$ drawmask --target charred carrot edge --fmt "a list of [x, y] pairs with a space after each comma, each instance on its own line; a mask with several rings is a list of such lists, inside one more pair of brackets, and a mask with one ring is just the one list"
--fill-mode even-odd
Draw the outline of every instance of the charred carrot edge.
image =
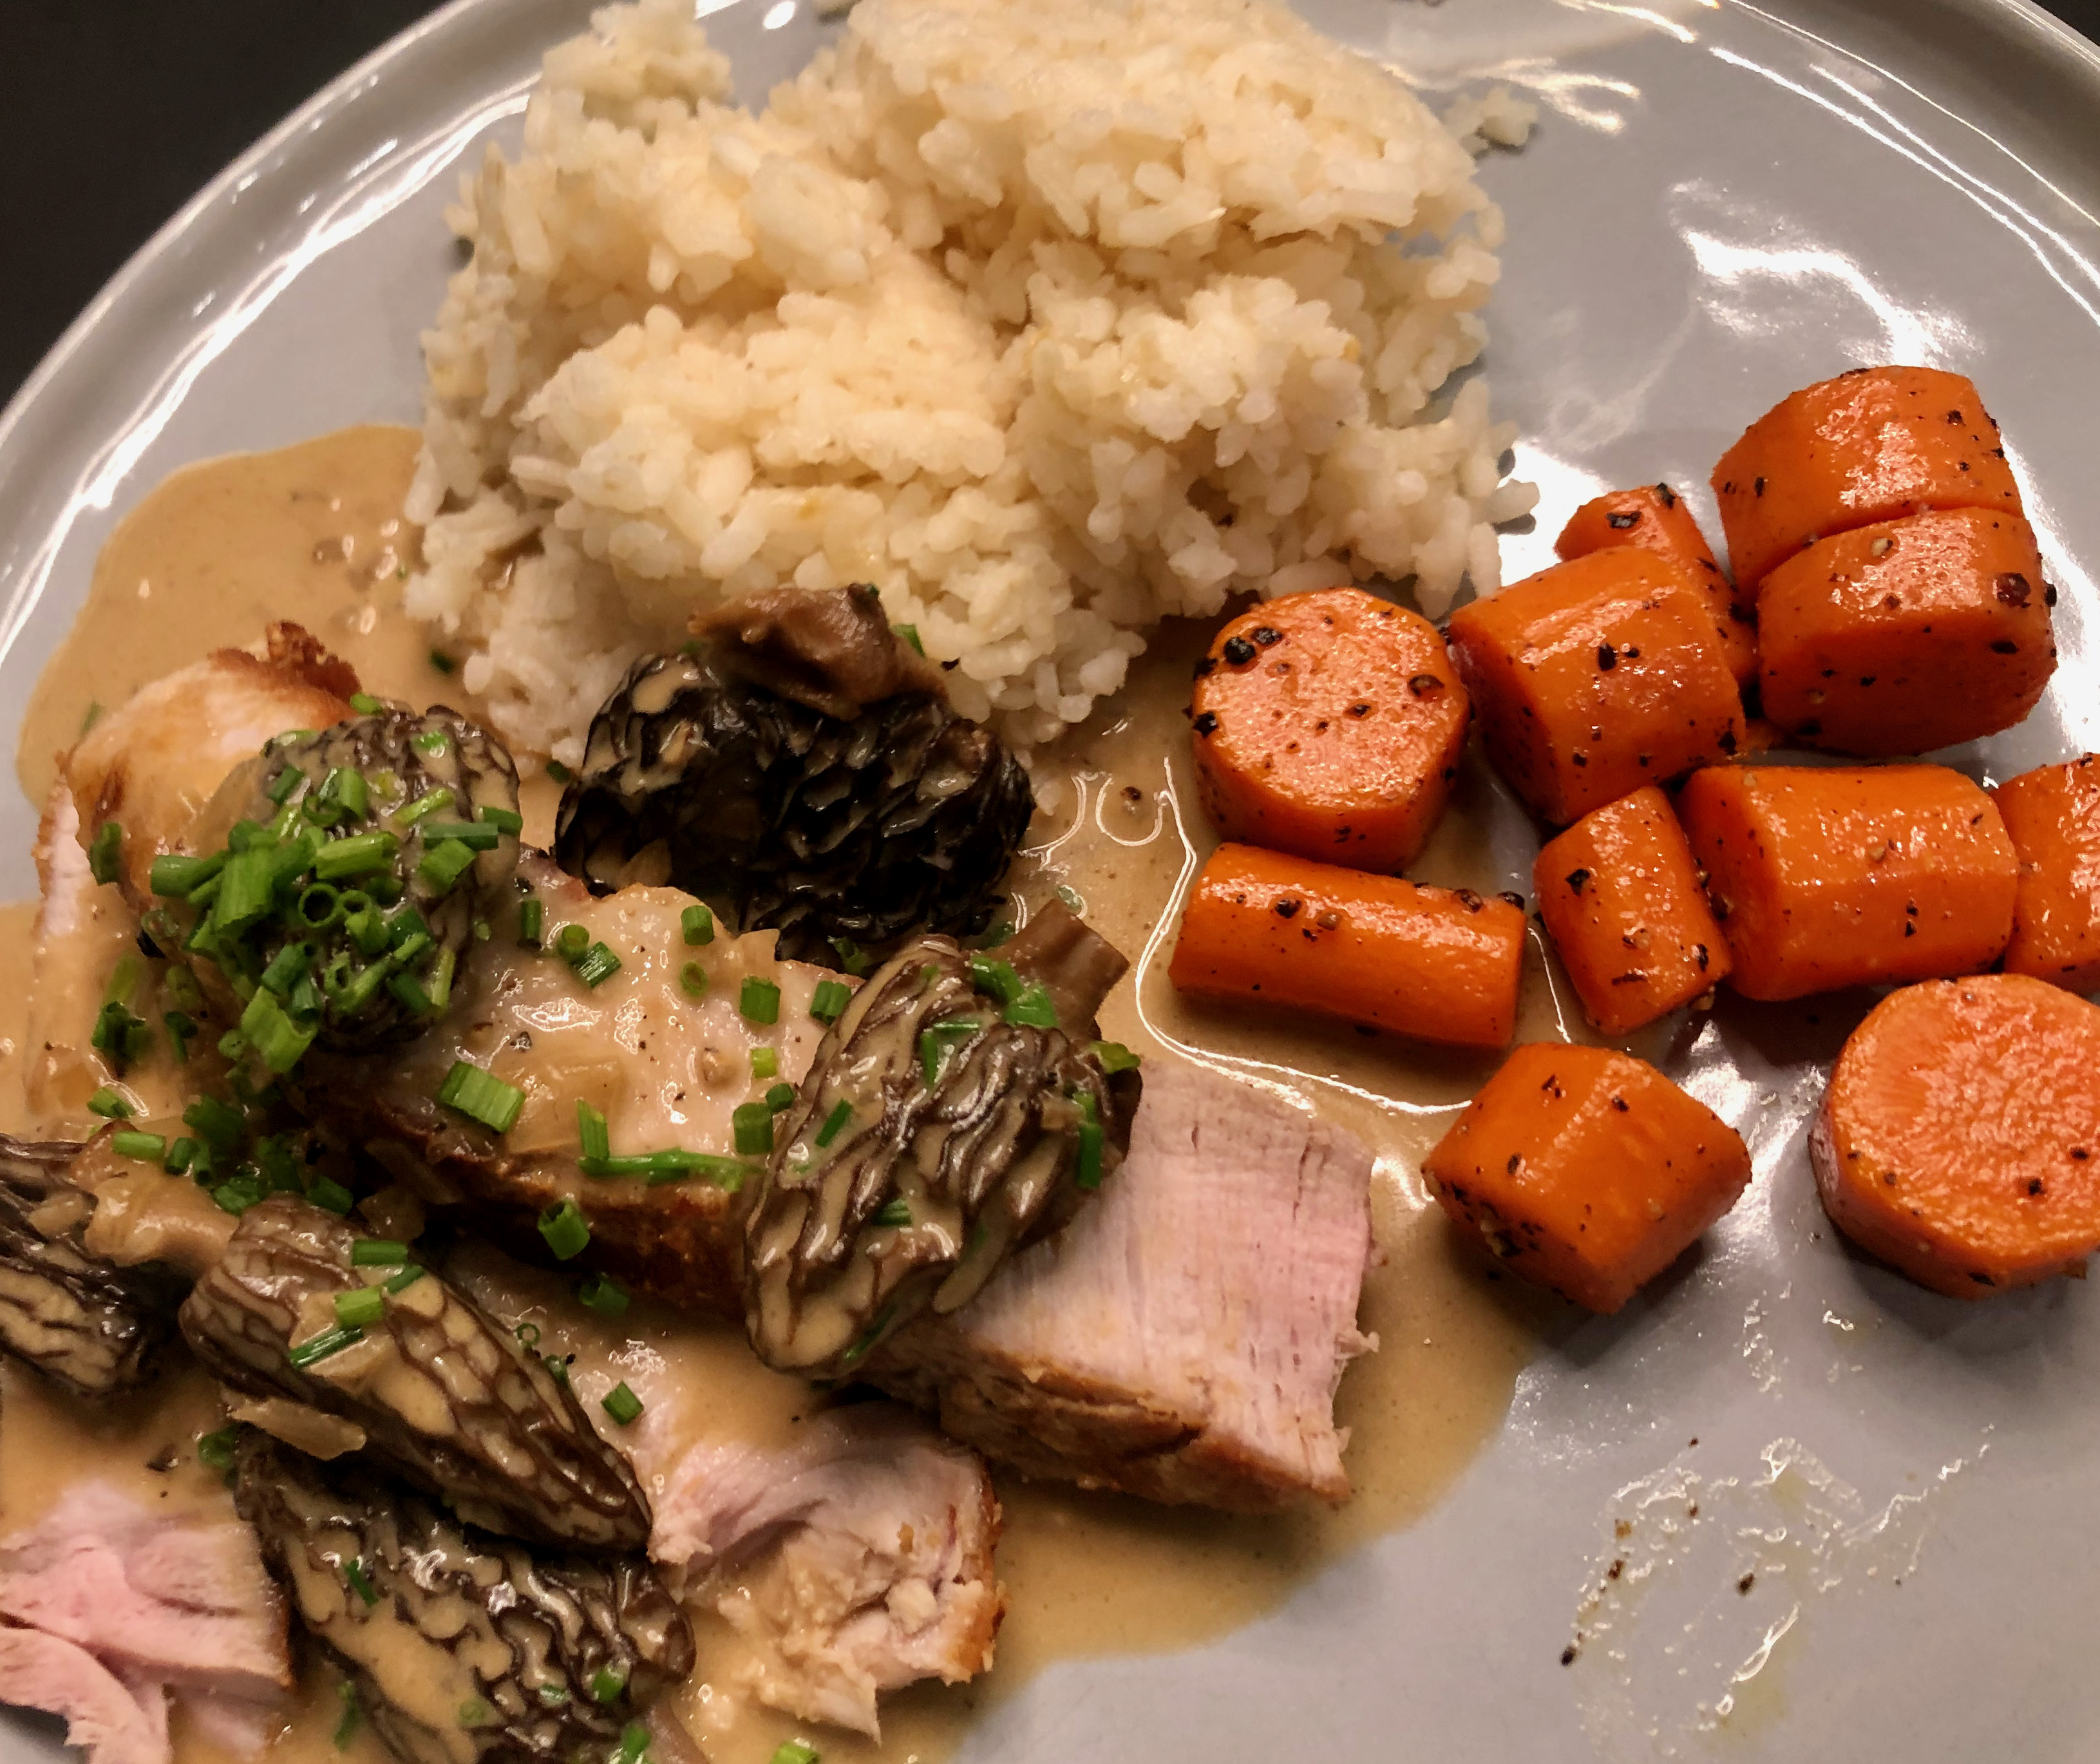
[[2081, 1275], [2100, 1234], [2100, 1008], [2028, 976], [2003, 974], [1920, 984], [1890, 994], [1865, 1018], [1842, 1052], [1811, 1136], [1811, 1159], [1822, 1200], [1833, 1221], [1860, 1246], [1935, 1292], [1970, 1299], [2066, 1274]]
[[1241, 845], [1221, 845], [1200, 875], [1185, 911], [1168, 976], [1178, 990], [1197, 996], [1289, 1006], [1383, 1028], [1424, 1041], [1458, 1047], [1500, 1048], [1513, 1035], [1526, 932], [1522, 906], [1471, 893], [1427, 887]]

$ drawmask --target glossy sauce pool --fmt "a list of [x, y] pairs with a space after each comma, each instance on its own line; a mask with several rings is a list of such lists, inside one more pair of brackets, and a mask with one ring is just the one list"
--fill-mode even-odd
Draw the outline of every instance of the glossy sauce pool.
[[[1373, 1210], [1381, 1261], [1365, 1281], [1361, 1323], [1382, 1343], [1345, 1375], [1338, 1401], [1355, 1494], [1345, 1505], [1264, 1520], [1233, 1518], [997, 1477], [1006, 1522], [998, 1561], [1010, 1599], [994, 1672], [964, 1687], [923, 1686], [885, 1700], [882, 1745], [823, 1728], [807, 1732], [828, 1761], [942, 1758], [955, 1749], [980, 1710], [1053, 1661], [1088, 1655], [1169, 1651], [1205, 1642], [1273, 1607], [1327, 1563], [1426, 1512], [1499, 1427], [1547, 1304], [1482, 1268], [1458, 1249], [1414, 1175], [1420, 1158], [1493, 1064], [1310, 1021], [1184, 1003], [1164, 978], [1180, 897], [1213, 842], [1188, 789], [1185, 711], [1190, 668], [1207, 630], [1168, 626], [1138, 664], [1104, 727], [1079, 731], [1057, 761], [1063, 799], [1039, 815], [1013, 880], [1023, 903], [1065, 888], [1135, 964], [1103, 1012], [1104, 1032], [1154, 1057], [1185, 1056], [1299, 1098], [1363, 1136], [1379, 1153]], [[399, 603], [417, 538], [399, 515], [417, 447], [412, 430], [367, 426], [279, 451], [192, 465], [148, 496], [111, 536], [73, 633], [46, 668], [24, 722], [17, 774], [34, 803], [94, 706], [116, 706], [140, 685], [219, 646], [253, 644], [270, 618], [298, 621], [357, 667], [368, 690], [421, 703], [470, 706]], [[0, 1375], [0, 1526], [33, 1521], [74, 1476], [107, 1474], [142, 1499], [223, 1501], [225, 1495], [194, 1462], [193, 1440], [218, 1421], [213, 1392], [195, 1371], [174, 1375], [117, 1419], [98, 1418], [11, 1366]], [[660, 1351], [711, 1391], [712, 1427], [768, 1441], [786, 1436], [809, 1393], [759, 1367], [735, 1330], [656, 1316], [635, 1325], [633, 1347]], [[712, 1617], [699, 1625], [700, 1667], [678, 1710], [718, 1764], [761, 1764], [798, 1726], [735, 1695], [736, 1643]], [[1471, 833], [1467, 797], [1490, 787], [1469, 772], [1416, 878], [1491, 891], [1508, 886]], [[15, 907], [0, 947], [0, 1055], [18, 1072], [29, 944], [27, 908]], [[285, 1759], [336, 1759], [333, 1675], [307, 1672], [307, 1703], [270, 1755]], [[1564, 1039], [1576, 1030], [1535, 947], [1528, 968], [1518, 1039]], [[549, 838], [556, 788], [526, 760], [527, 838]], [[177, 1723], [183, 1764], [215, 1764], [219, 1754]], [[19, 1084], [0, 1084], [0, 1129], [20, 1122]], [[183, 1462], [149, 1470], [173, 1443]], [[348, 1755], [378, 1758], [368, 1734]]]

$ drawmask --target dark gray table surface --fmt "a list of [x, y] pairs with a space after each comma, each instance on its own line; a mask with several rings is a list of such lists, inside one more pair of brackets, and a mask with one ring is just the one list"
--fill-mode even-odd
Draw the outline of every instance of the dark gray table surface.
[[[0, 401], [10, 396], [59, 334], [110, 275], [209, 177], [330, 77], [430, 9], [429, 0], [14, 0], [0, 1]], [[2074, 28], [2100, 41], [2100, 0], [2047, 0], [2048, 8]]]

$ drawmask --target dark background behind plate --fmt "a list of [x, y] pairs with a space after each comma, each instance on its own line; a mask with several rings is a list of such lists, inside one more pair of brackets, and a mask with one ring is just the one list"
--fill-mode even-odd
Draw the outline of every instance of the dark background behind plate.
[[[208, 179], [336, 74], [434, 8], [426, 0], [0, 0], [0, 403], [6, 401], [101, 284]], [[2048, 0], [2048, 10], [2089, 37], [2100, 37], [2100, 0]]]

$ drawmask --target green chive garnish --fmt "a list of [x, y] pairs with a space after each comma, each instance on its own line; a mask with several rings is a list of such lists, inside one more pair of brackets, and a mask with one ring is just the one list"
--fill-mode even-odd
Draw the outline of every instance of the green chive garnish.
[[1021, 995], [1025, 986], [1014, 967], [1007, 961], [982, 954], [972, 955], [969, 964], [974, 988], [996, 999], [1003, 1006], [1009, 1004]]
[[680, 973], [680, 986], [688, 996], [697, 999], [705, 996], [708, 984], [707, 972], [697, 961], [688, 961], [682, 964]]
[[836, 937], [830, 940], [832, 946], [839, 956], [840, 967], [848, 973], [856, 977], [864, 977], [869, 971], [872, 962], [867, 952], [849, 938]]
[[764, 1080], [774, 1077], [779, 1070], [777, 1051], [772, 1046], [754, 1046], [750, 1051], [748, 1057], [752, 1074], [755, 1080]]
[[515, 836], [523, 832], [523, 816], [518, 811], [498, 805], [491, 805], [482, 807], [478, 813], [479, 820], [497, 829], [503, 835]]
[[557, 760], [550, 758], [545, 761], [544, 769], [546, 775], [554, 781], [565, 785], [572, 780], [574, 774], [569, 768]]
[[1039, 982], [1030, 982], [1007, 1003], [1003, 1018], [1008, 1025], [1048, 1029], [1060, 1027], [1058, 1016], [1047, 989]]
[[304, 1369], [352, 1346], [364, 1338], [362, 1329], [339, 1325], [289, 1349], [287, 1358], [292, 1367]]
[[588, 929], [580, 924], [570, 924], [562, 927], [556, 935], [554, 943], [556, 953], [564, 959], [572, 964], [581, 958], [589, 946], [591, 940]]
[[582, 1252], [590, 1241], [590, 1232], [573, 1198], [565, 1198], [542, 1211], [538, 1220], [539, 1231], [558, 1260], [569, 1260]]
[[384, 1294], [379, 1287], [369, 1285], [335, 1295], [333, 1309], [340, 1326], [360, 1330], [379, 1323], [384, 1312]]
[[196, 1454], [200, 1461], [210, 1468], [223, 1471], [232, 1468], [238, 1435], [236, 1427], [230, 1425], [199, 1435], [196, 1442]]
[[342, 1565], [345, 1579], [368, 1608], [378, 1603], [378, 1596], [369, 1579], [360, 1557], [354, 1557]]
[[577, 1299], [587, 1308], [607, 1316], [617, 1316], [624, 1313], [630, 1303], [630, 1296], [618, 1282], [602, 1274], [593, 1273], [586, 1276], [578, 1286]]
[[684, 908], [680, 917], [684, 942], [689, 946], [703, 946], [712, 942], [715, 933], [712, 914], [709, 907], [704, 903], [695, 902]]
[[314, 857], [312, 868], [317, 881], [336, 882], [386, 870], [392, 865], [399, 845], [395, 835], [380, 831], [330, 841]]
[[417, 869], [417, 876], [430, 884], [439, 895], [448, 894], [474, 864], [476, 854], [474, 848], [464, 840], [448, 839], [427, 849]]
[[1090, 1044], [1091, 1049], [1105, 1073], [1112, 1075], [1123, 1071], [1138, 1069], [1141, 1063], [1140, 1056], [1122, 1043], [1097, 1040]]
[[908, 1227], [913, 1222], [910, 1203], [898, 1197], [887, 1202], [875, 1214], [874, 1223], [879, 1227], [897, 1228]]
[[346, 1679], [338, 1685], [342, 1712], [333, 1736], [333, 1745], [338, 1751], [346, 1750], [361, 1726], [362, 1713], [355, 1683]]
[[427, 1271], [421, 1266], [412, 1263], [403, 1268], [383, 1283], [384, 1290], [389, 1294], [397, 1294], [410, 1287], [423, 1277]]
[[817, 1749], [799, 1739], [782, 1742], [770, 1759], [769, 1764], [820, 1764], [820, 1755]]
[[795, 1087], [783, 1081], [774, 1085], [765, 1092], [764, 1100], [766, 1107], [775, 1114], [792, 1105], [796, 1096]]
[[601, 941], [593, 942], [573, 965], [576, 977], [588, 988], [595, 988], [618, 972], [622, 965], [620, 959], [607, 944]]
[[852, 1118], [854, 1109], [849, 1101], [840, 1099], [830, 1111], [815, 1139], [815, 1144], [820, 1149], [827, 1148]]
[[169, 898], [188, 897], [193, 889], [219, 874], [229, 854], [223, 851], [206, 858], [179, 854], [165, 854], [155, 858], [149, 874], [149, 885], [154, 895]]
[[108, 884], [117, 880], [121, 868], [123, 830], [120, 823], [112, 820], [102, 822], [87, 850], [90, 867], [95, 880], [99, 884]]
[[519, 926], [517, 941], [520, 947], [536, 951], [541, 949], [544, 919], [544, 904], [537, 896], [527, 897], [522, 903], [519, 911]]
[[972, 1017], [948, 1019], [935, 1022], [918, 1038], [923, 1077], [927, 1088], [931, 1089], [937, 1085], [949, 1050], [968, 1040], [983, 1027], [979, 1019]]
[[478, 851], [495, 849], [500, 842], [502, 832], [495, 826], [487, 822], [431, 819], [421, 827], [421, 835], [426, 845], [433, 846], [444, 841], [456, 841]]
[[1084, 1118], [1078, 1130], [1074, 1177], [1075, 1185], [1083, 1190], [1097, 1190], [1102, 1180], [1105, 1140], [1104, 1130], [1099, 1120], [1097, 1106], [1091, 1091], [1080, 1091], [1076, 1100]]
[[164, 1136], [139, 1131], [126, 1131], [117, 1132], [111, 1136], [111, 1148], [118, 1156], [134, 1160], [160, 1163], [167, 1153], [167, 1142]]
[[179, 1176], [188, 1175], [195, 1165], [201, 1148], [196, 1140], [188, 1136], [182, 1136], [176, 1139], [168, 1150], [163, 1165], [164, 1169], [169, 1175]]
[[748, 977], [742, 983], [739, 995], [739, 1012], [747, 1020], [764, 1025], [773, 1025], [778, 1021], [781, 989], [774, 981]]
[[86, 1105], [89, 1112], [105, 1119], [129, 1119], [135, 1113], [133, 1106], [125, 1096], [111, 1087], [104, 1086], [100, 1087], [89, 1098]]
[[732, 1111], [734, 1149], [739, 1156], [758, 1156], [770, 1153], [774, 1147], [773, 1112], [763, 1101], [739, 1105]]
[[[629, 1426], [643, 1413], [643, 1404], [623, 1380], [602, 1400], [602, 1406], [618, 1425]], [[602, 1703], [613, 1700], [624, 1687], [624, 1679], [614, 1679], [610, 1691], [602, 1687], [611, 1675], [602, 1670], [593, 1678], [593, 1688], [594, 1698]]]
[[404, 1242], [396, 1240], [366, 1238], [355, 1241], [351, 1248], [351, 1265], [354, 1267], [397, 1267], [407, 1262], [410, 1247]]
[[814, 991], [809, 1011], [811, 1018], [829, 1025], [835, 1023], [845, 1009], [852, 997], [852, 990], [839, 981], [827, 980], [818, 983]]
[[442, 650], [433, 648], [429, 653], [428, 659], [431, 667], [441, 674], [448, 676], [455, 671], [457, 664], [453, 658]]
[[585, 1160], [602, 1161], [610, 1157], [609, 1131], [605, 1114], [580, 1098], [576, 1105], [579, 1140], [581, 1156]]
[[379, 714], [384, 708], [382, 701], [369, 694], [358, 693], [351, 695], [349, 701], [352, 709], [360, 716], [371, 716]]
[[397, 809], [390, 818], [395, 825], [405, 829], [412, 827], [427, 817], [452, 807], [455, 800], [454, 792], [448, 787], [439, 787]]
[[331, 1178], [318, 1177], [307, 1188], [307, 1198], [315, 1205], [340, 1217], [346, 1215], [355, 1203], [355, 1197], [347, 1188]]
[[525, 1096], [523, 1091], [473, 1064], [458, 1060], [453, 1063], [437, 1092], [438, 1101], [500, 1134], [507, 1132], [517, 1120]]
[[195, 1131], [214, 1151], [230, 1152], [238, 1147], [245, 1133], [245, 1122], [240, 1113], [219, 1099], [205, 1096], [192, 1104], [183, 1113], [183, 1122]]

